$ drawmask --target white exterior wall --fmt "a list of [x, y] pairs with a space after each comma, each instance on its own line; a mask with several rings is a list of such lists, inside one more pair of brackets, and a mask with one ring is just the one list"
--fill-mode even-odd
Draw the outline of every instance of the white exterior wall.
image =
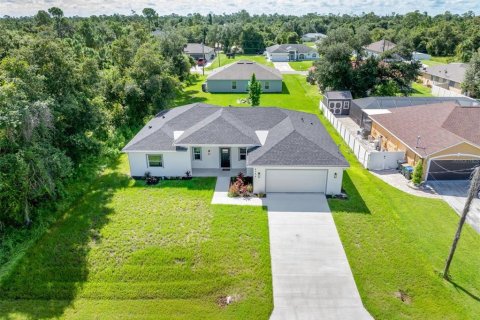
[[[193, 160], [193, 148], [189, 148], [189, 153], [192, 160], [192, 168], [216, 169], [220, 168], [220, 146], [203, 146], [202, 149], [202, 160]], [[239, 158], [239, 147], [230, 147], [230, 152], [231, 168], [238, 169], [246, 169], [246, 160], [240, 161]]]
[[[147, 171], [153, 176], [184, 176], [186, 171], [192, 171], [190, 152], [173, 152], [128, 152], [128, 156], [130, 167], [130, 174], [134, 177], [143, 177]], [[163, 154], [163, 167], [148, 167], [147, 154]]]
[[[267, 59], [273, 62], [288, 62], [290, 61], [289, 57], [289, 53], [268, 53], [267, 51]], [[319, 54], [315, 52], [312, 52], [304, 54], [305, 58], [303, 59], [299, 59], [299, 54], [296, 54], [296, 60], [292, 60], [294, 61], [315, 60], [319, 58]], [[314, 55], [316, 56], [314, 58], [313, 54]]]
[[[249, 80], [236, 80], [236, 89], [232, 89], [232, 82], [235, 80], [207, 80], [207, 88], [208, 92], [217, 93], [223, 93], [221, 92], [228, 93], [232, 92], [235, 93], [247, 93]], [[269, 80], [269, 89], [265, 89], [265, 80], [258, 80], [261, 84], [262, 88], [262, 92], [266, 93], [273, 92], [282, 92], [282, 80]]]
[[205, 147], [202, 147], [202, 160], [193, 160], [193, 147], [189, 147], [189, 153], [192, 165], [192, 168], [203, 168], [205, 169], [220, 168], [220, 160], [219, 147], [213, 146], [209, 146]]
[[[343, 174], [345, 168], [341, 167], [253, 167], [253, 179], [254, 193], [266, 193], [266, 170], [271, 169], [280, 169], [293, 170], [297, 169], [302, 170], [326, 170], [328, 171], [327, 175], [326, 194], [332, 195], [341, 193]], [[335, 179], [335, 173], [337, 174]]]

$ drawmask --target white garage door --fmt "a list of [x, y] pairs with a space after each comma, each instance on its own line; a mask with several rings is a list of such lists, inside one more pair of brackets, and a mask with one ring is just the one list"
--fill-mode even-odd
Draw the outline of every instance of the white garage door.
[[287, 170], [275, 169], [267, 169], [266, 174], [266, 192], [310, 192], [325, 193], [327, 177], [327, 170], [308, 170], [296, 169], [298, 170], [291, 169]]

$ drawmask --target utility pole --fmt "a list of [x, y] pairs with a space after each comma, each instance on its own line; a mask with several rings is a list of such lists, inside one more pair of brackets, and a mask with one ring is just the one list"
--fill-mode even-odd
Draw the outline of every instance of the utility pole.
[[448, 273], [458, 242], [460, 238], [462, 229], [464, 224], [472, 202], [474, 198], [478, 195], [480, 188], [480, 166], [475, 168], [470, 185], [468, 195], [462, 214], [450, 251], [445, 267], [443, 274], [444, 279], [449, 279]]
[[203, 31], [202, 51], [203, 60], [202, 69], [202, 75], [205, 75], [205, 67], [206, 61], [204, 49], [205, 45], [207, 29], [205, 26], [202, 31]]

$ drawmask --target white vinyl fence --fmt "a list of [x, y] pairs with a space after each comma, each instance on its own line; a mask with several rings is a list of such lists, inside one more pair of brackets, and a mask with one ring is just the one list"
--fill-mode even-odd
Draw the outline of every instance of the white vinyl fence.
[[452, 91], [449, 90], [436, 85], [432, 84], [432, 88], [431, 91], [432, 95], [440, 97], [463, 97], [468, 98], [468, 97], [462, 94]]
[[332, 112], [321, 103], [320, 104], [320, 108], [325, 116], [341, 136], [353, 152], [361, 164], [366, 168], [370, 170], [381, 170], [398, 168], [398, 161], [403, 161], [405, 157], [405, 152], [388, 152], [372, 150], [367, 150], [364, 145], [360, 142], [360, 138], [353, 134], [334, 116]]

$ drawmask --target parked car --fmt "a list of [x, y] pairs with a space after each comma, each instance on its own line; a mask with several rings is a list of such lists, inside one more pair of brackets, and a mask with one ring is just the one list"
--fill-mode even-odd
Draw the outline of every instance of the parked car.
[[201, 58], [197, 60], [197, 65], [199, 66], [203, 66], [207, 64], [207, 60], [202, 58]]

